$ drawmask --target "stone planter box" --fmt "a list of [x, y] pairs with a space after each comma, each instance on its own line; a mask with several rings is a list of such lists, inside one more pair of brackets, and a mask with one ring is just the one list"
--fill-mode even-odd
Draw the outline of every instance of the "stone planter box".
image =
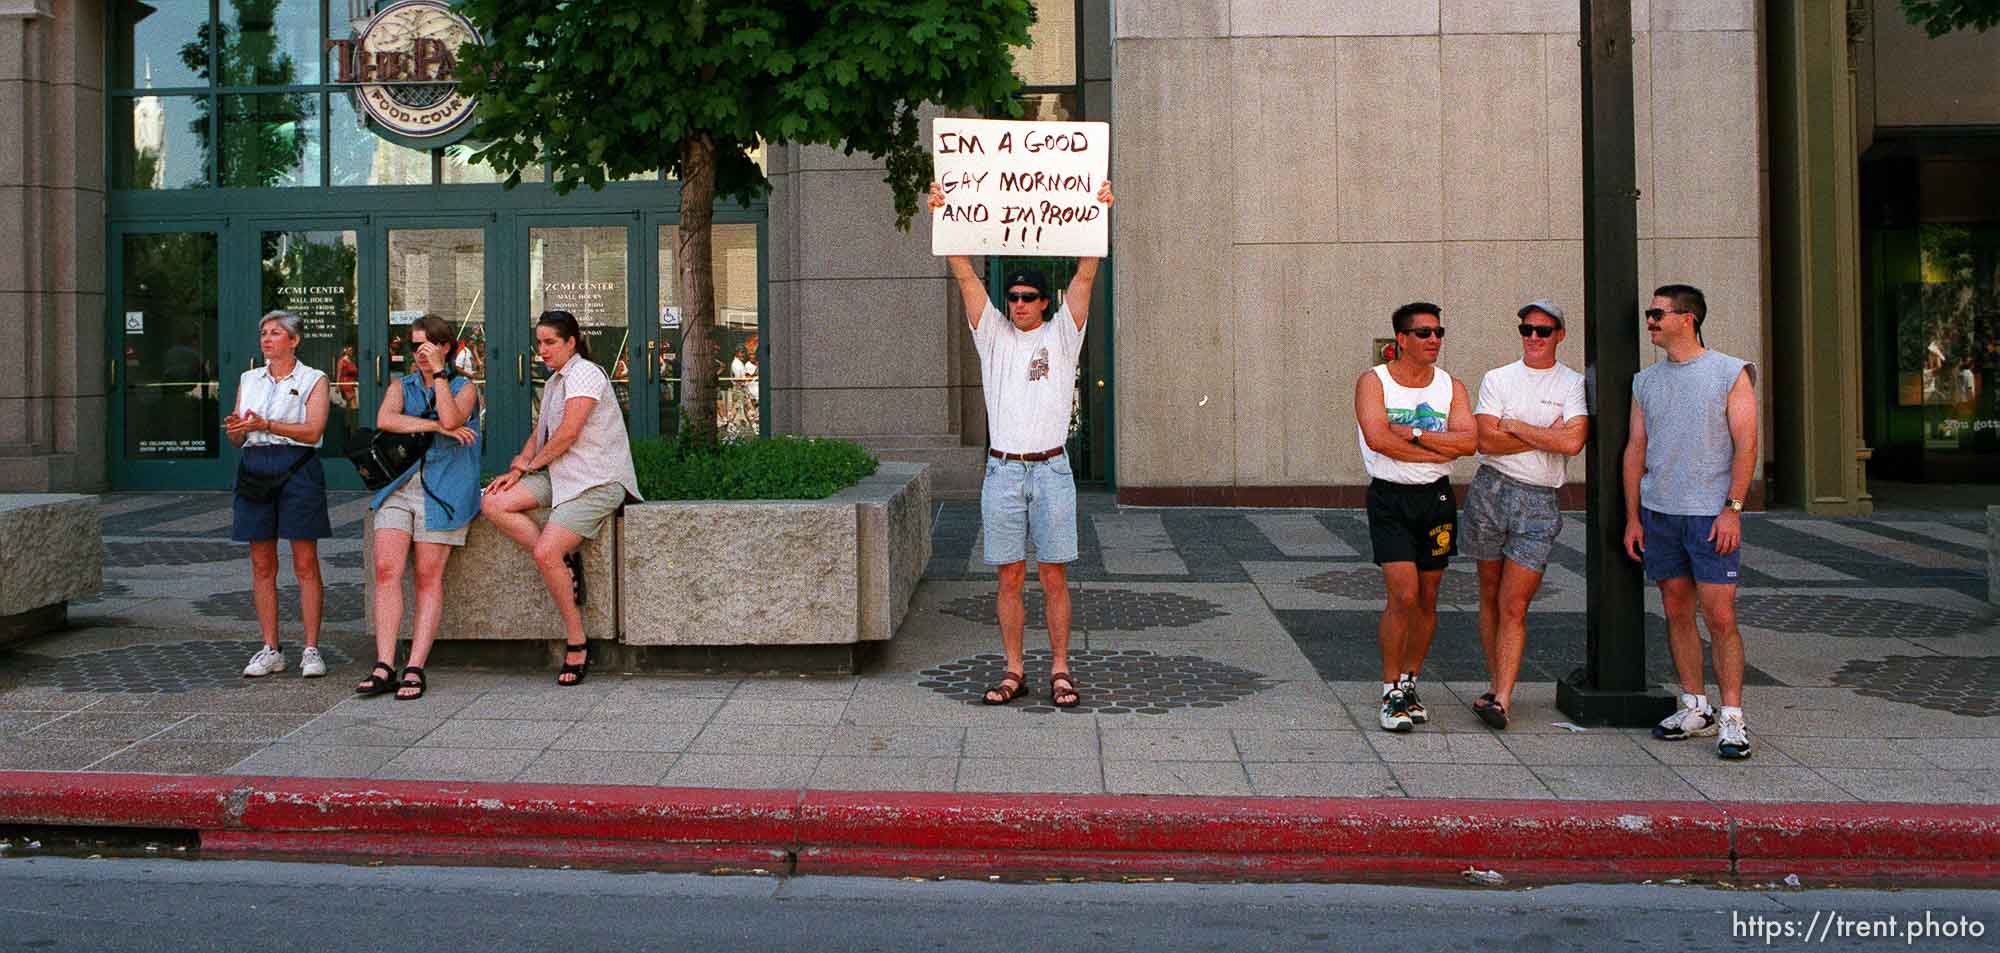
[[53, 631], [66, 625], [68, 601], [98, 593], [102, 585], [104, 548], [95, 496], [62, 494], [0, 494], [0, 643]]
[[[874, 476], [819, 502], [742, 501], [641, 503], [627, 506], [611, 528], [583, 547], [589, 603], [583, 609], [587, 637], [632, 646], [824, 646], [888, 640], [902, 620], [932, 550], [929, 470], [926, 464], [883, 462]], [[439, 640], [560, 640], [560, 623], [529, 557], [484, 519], [474, 521], [466, 546], [454, 552], [445, 572], [445, 606]], [[365, 552], [370, 631], [375, 594], [371, 515]], [[408, 635], [411, 583], [406, 569], [404, 638]]]
[[[444, 574], [445, 603], [438, 638], [478, 640], [562, 640], [561, 620], [529, 555], [484, 518], [474, 518], [466, 545], [453, 551]], [[585, 635], [592, 640], [613, 640], [616, 636], [616, 529], [609, 526], [582, 546], [587, 602], [582, 608]], [[373, 512], [369, 513], [364, 529], [365, 615], [363, 627], [372, 637], [376, 586], [373, 571]], [[408, 639], [413, 608], [413, 568], [404, 569], [404, 620], [399, 632]], [[546, 523], [547, 509], [534, 512], [537, 523]]]

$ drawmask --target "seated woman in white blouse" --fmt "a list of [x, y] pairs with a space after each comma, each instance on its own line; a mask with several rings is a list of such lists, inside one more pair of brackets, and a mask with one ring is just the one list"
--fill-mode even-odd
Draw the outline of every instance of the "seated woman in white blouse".
[[[258, 677], [285, 670], [286, 662], [280, 646], [277, 594], [278, 538], [291, 541], [294, 573], [299, 585], [305, 645], [299, 662], [303, 677], [319, 677], [327, 671], [318, 649], [324, 593], [316, 542], [331, 535], [324, 469], [317, 453], [328, 418], [330, 402], [327, 374], [296, 360], [303, 322], [290, 312], [278, 310], [265, 314], [259, 324], [259, 347], [265, 363], [241, 374], [234, 411], [223, 421], [228, 441], [243, 449], [233, 507], [232, 539], [250, 544], [254, 604], [264, 644], [244, 668], [245, 677]], [[248, 498], [252, 483], [281, 484], [267, 502]]]
[[[481, 513], [532, 556], [557, 607], [565, 632], [565, 655], [556, 683], [567, 687], [580, 683], [588, 672], [588, 647], [578, 606], [585, 600], [581, 560], [575, 553], [585, 540], [597, 535], [626, 501], [640, 499], [631, 449], [621, 409], [610, 378], [590, 357], [588, 345], [573, 314], [551, 310], [540, 315], [534, 329], [537, 356], [552, 371], [543, 391], [539, 422], [507, 471], [486, 486]], [[546, 526], [538, 526], [528, 512], [543, 507], [553, 507]]]

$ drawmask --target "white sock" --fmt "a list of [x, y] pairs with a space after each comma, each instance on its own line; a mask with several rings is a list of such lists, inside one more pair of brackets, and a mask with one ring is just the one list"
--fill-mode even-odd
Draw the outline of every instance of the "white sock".
[[1733, 717], [1739, 720], [1743, 720], [1743, 709], [1739, 706], [1722, 706], [1719, 710], [1721, 718], [1728, 718]]
[[1390, 683], [1383, 683], [1383, 691], [1382, 693], [1385, 698], [1393, 691], [1397, 690], [1397, 685]]

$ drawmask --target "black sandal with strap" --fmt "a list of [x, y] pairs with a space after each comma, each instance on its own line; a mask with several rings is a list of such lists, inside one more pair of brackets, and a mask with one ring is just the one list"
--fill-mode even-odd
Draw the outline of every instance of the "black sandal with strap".
[[1001, 681], [982, 695], [983, 703], [989, 705], [1005, 705], [1017, 698], [1028, 695], [1024, 673], [1009, 671], [1004, 674]]
[[372, 696], [389, 693], [396, 690], [395, 671], [391, 664], [378, 661], [374, 665], [369, 676], [355, 687], [355, 693], [364, 696]]
[[[402, 678], [397, 688], [396, 700], [401, 701], [417, 700], [423, 697], [427, 688], [427, 682], [423, 668], [418, 666], [406, 666], [403, 670]], [[404, 692], [413, 688], [416, 694], [404, 694]]]
[[[1051, 702], [1057, 708], [1074, 708], [1080, 703], [1081, 697], [1077, 689], [1077, 685], [1072, 673], [1066, 671], [1052, 674], [1050, 680]], [[1068, 695], [1069, 701], [1061, 700], [1064, 695]], [[1059, 687], [1066, 684], [1067, 688]]]
[[[557, 685], [565, 687], [572, 687], [581, 683], [587, 675], [589, 664], [589, 644], [587, 640], [583, 645], [572, 645], [565, 642], [564, 663], [558, 672]], [[584, 662], [577, 664], [567, 663], [568, 657], [573, 654], [583, 654]], [[569, 681], [562, 680], [565, 675], [575, 675], [574, 679]]]
[[1489, 692], [1481, 695], [1471, 706], [1478, 717], [1489, 727], [1496, 730], [1505, 730], [1508, 726], [1508, 716], [1506, 708], [1498, 703], [1496, 693]]

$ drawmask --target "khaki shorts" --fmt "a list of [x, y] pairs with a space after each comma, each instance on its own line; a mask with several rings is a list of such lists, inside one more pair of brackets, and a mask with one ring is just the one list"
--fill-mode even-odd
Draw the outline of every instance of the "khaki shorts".
[[415, 542], [463, 546], [467, 540], [471, 521], [455, 530], [432, 531], [425, 528], [426, 495], [420, 484], [420, 474], [412, 476], [397, 488], [378, 508], [374, 525], [376, 530], [391, 529], [409, 534]]
[[[593, 539], [625, 502], [626, 490], [620, 483], [607, 483], [588, 488], [573, 498], [554, 507], [549, 521], [573, 532], [585, 539]], [[518, 485], [528, 490], [542, 507], [549, 507], [553, 499], [552, 481], [544, 470], [523, 476]]]

